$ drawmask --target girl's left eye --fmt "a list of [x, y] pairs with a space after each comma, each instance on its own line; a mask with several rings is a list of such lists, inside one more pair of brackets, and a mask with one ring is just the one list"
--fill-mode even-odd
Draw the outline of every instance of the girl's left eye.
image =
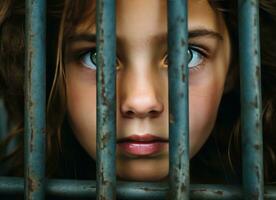
[[96, 65], [96, 48], [95, 50], [91, 50], [81, 55], [81, 61], [85, 66], [86, 67], [90, 69], [96, 70], [97, 66]]
[[[187, 51], [188, 57], [188, 66], [189, 70], [195, 70], [199, 68], [199, 67], [204, 61], [207, 56], [207, 55], [204, 50], [201, 50], [201, 48], [194, 46], [189, 46], [188, 49], [188, 53]], [[166, 65], [168, 65], [168, 59], [167, 55], [166, 55], [164, 63]]]
[[192, 69], [198, 67], [204, 60], [204, 53], [203, 53], [198, 49], [193, 47], [189, 47], [188, 50], [188, 60], [189, 58], [188, 65], [189, 69]]

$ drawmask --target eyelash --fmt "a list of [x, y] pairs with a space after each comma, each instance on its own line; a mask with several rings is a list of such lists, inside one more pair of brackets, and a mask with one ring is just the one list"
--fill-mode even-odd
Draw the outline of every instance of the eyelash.
[[202, 61], [196, 66], [190, 69], [192, 71], [197, 71], [201, 69], [209, 55], [207, 50], [206, 50], [202, 47], [195, 45], [189, 45], [189, 49], [191, 49], [195, 51], [200, 54], [201, 57], [202, 55]]
[[[77, 54], [77, 60], [80, 61], [81, 64], [90, 69], [91, 69], [90, 66], [89, 66], [86, 64], [85, 63], [83, 60], [85, 56], [89, 53], [89, 55], [91, 55], [90, 53], [94, 54], [96, 51], [96, 47], [92, 47], [94, 48], [87, 49], [80, 51], [81, 52]], [[96, 68], [96, 65], [95, 66]]]
[[[188, 69], [191, 71], [196, 71], [200, 70], [202, 66], [203, 66], [205, 61], [208, 57], [209, 56], [208, 52], [209, 51], [205, 49], [207, 48], [200, 46], [202, 45], [189, 44], [188, 51], [193, 51], [197, 52], [201, 57], [202, 55], [202, 61], [197, 65]], [[79, 53], [77, 58], [81, 63], [81, 64], [86, 66], [88, 68], [92, 69], [91, 67], [86, 64], [85, 63], [83, 60], [85, 56], [89, 53], [93, 53], [93, 55], [96, 51], [96, 47], [81, 51], [81, 53]], [[168, 65], [168, 56], [166, 52], [164, 60], [165, 65]], [[93, 66], [94, 64], [96, 69], [96, 65], [93, 63]], [[118, 66], [118, 59], [117, 61], [116, 60]], [[93, 62], [93, 61], [91, 59], [91, 62]], [[193, 58], [192, 56], [191, 60]], [[190, 63], [191, 59], [189, 62]]]
[[[202, 61], [197, 65], [193, 67], [191, 67], [189, 68], [190, 72], [197, 71], [199, 71], [202, 67], [203, 65], [204, 67], [204, 63], [209, 56], [208, 50], [204, 47], [200, 45], [190, 44], [189, 43], [188, 51], [196, 51], [201, 57], [202, 55]], [[166, 52], [164, 60], [165, 65], [168, 65], [168, 55]], [[190, 59], [189, 63], [191, 61]]]
[[[83, 59], [88, 53], [92, 53], [93, 55], [91, 56], [93, 56], [95, 52], [96, 54], [96, 47], [86, 50], [80, 51], [82, 52], [78, 54], [77, 58], [78, 62], [79, 60], [81, 64], [86, 66], [86, 67], [91, 69], [91, 67], [86, 64], [85, 63], [83, 60]], [[118, 65], [119, 67], [119, 61], [120, 60], [116, 59], [116, 67], [119, 68]], [[96, 63], [94, 63], [92, 60], [93, 64], [94, 65], [95, 65], [95, 69], [93, 70], [96, 70]]]

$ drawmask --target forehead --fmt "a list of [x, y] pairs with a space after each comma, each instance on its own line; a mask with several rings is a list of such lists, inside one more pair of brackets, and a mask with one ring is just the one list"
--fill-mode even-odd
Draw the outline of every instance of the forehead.
[[[161, 32], [160, 34], [167, 32], [167, 0], [116, 0], [116, 18], [117, 36], [122, 37], [134, 35], [140, 34]], [[206, 27], [215, 30], [219, 32], [222, 26], [222, 18], [218, 12], [211, 6], [208, 0], [188, 0], [188, 25], [190, 29], [201, 27]], [[90, 13], [87, 17], [74, 27], [73, 34], [77, 34], [91, 32], [96, 33], [95, 18], [95, 0], [92, 0], [87, 8], [86, 12]]]

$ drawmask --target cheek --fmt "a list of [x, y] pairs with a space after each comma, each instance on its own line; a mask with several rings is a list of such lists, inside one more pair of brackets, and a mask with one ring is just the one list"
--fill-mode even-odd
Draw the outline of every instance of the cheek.
[[192, 157], [196, 154], [203, 145], [209, 136], [212, 130], [216, 120], [217, 114], [218, 109], [221, 98], [223, 91], [222, 87], [224, 82], [222, 81], [215, 81], [213, 80], [203, 86], [196, 88], [190, 87], [189, 107], [190, 111], [190, 147], [191, 147], [190, 151]]
[[80, 143], [90, 155], [95, 159], [96, 157], [96, 85], [86, 84], [73, 78], [72, 79], [68, 78], [67, 81], [67, 105], [68, 113], [71, 124], [71, 126], [76, 137]]

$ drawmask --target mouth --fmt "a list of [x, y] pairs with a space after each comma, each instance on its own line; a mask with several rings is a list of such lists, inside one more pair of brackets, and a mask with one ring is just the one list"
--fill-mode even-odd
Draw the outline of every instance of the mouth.
[[142, 135], [132, 135], [128, 137], [119, 139], [117, 142], [118, 148], [119, 148], [124, 152], [131, 155], [136, 156], [149, 156], [160, 153], [168, 144], [168, 140], [164, 138], [159, 137], [155, 135], [149, 134], [146, 134]]

